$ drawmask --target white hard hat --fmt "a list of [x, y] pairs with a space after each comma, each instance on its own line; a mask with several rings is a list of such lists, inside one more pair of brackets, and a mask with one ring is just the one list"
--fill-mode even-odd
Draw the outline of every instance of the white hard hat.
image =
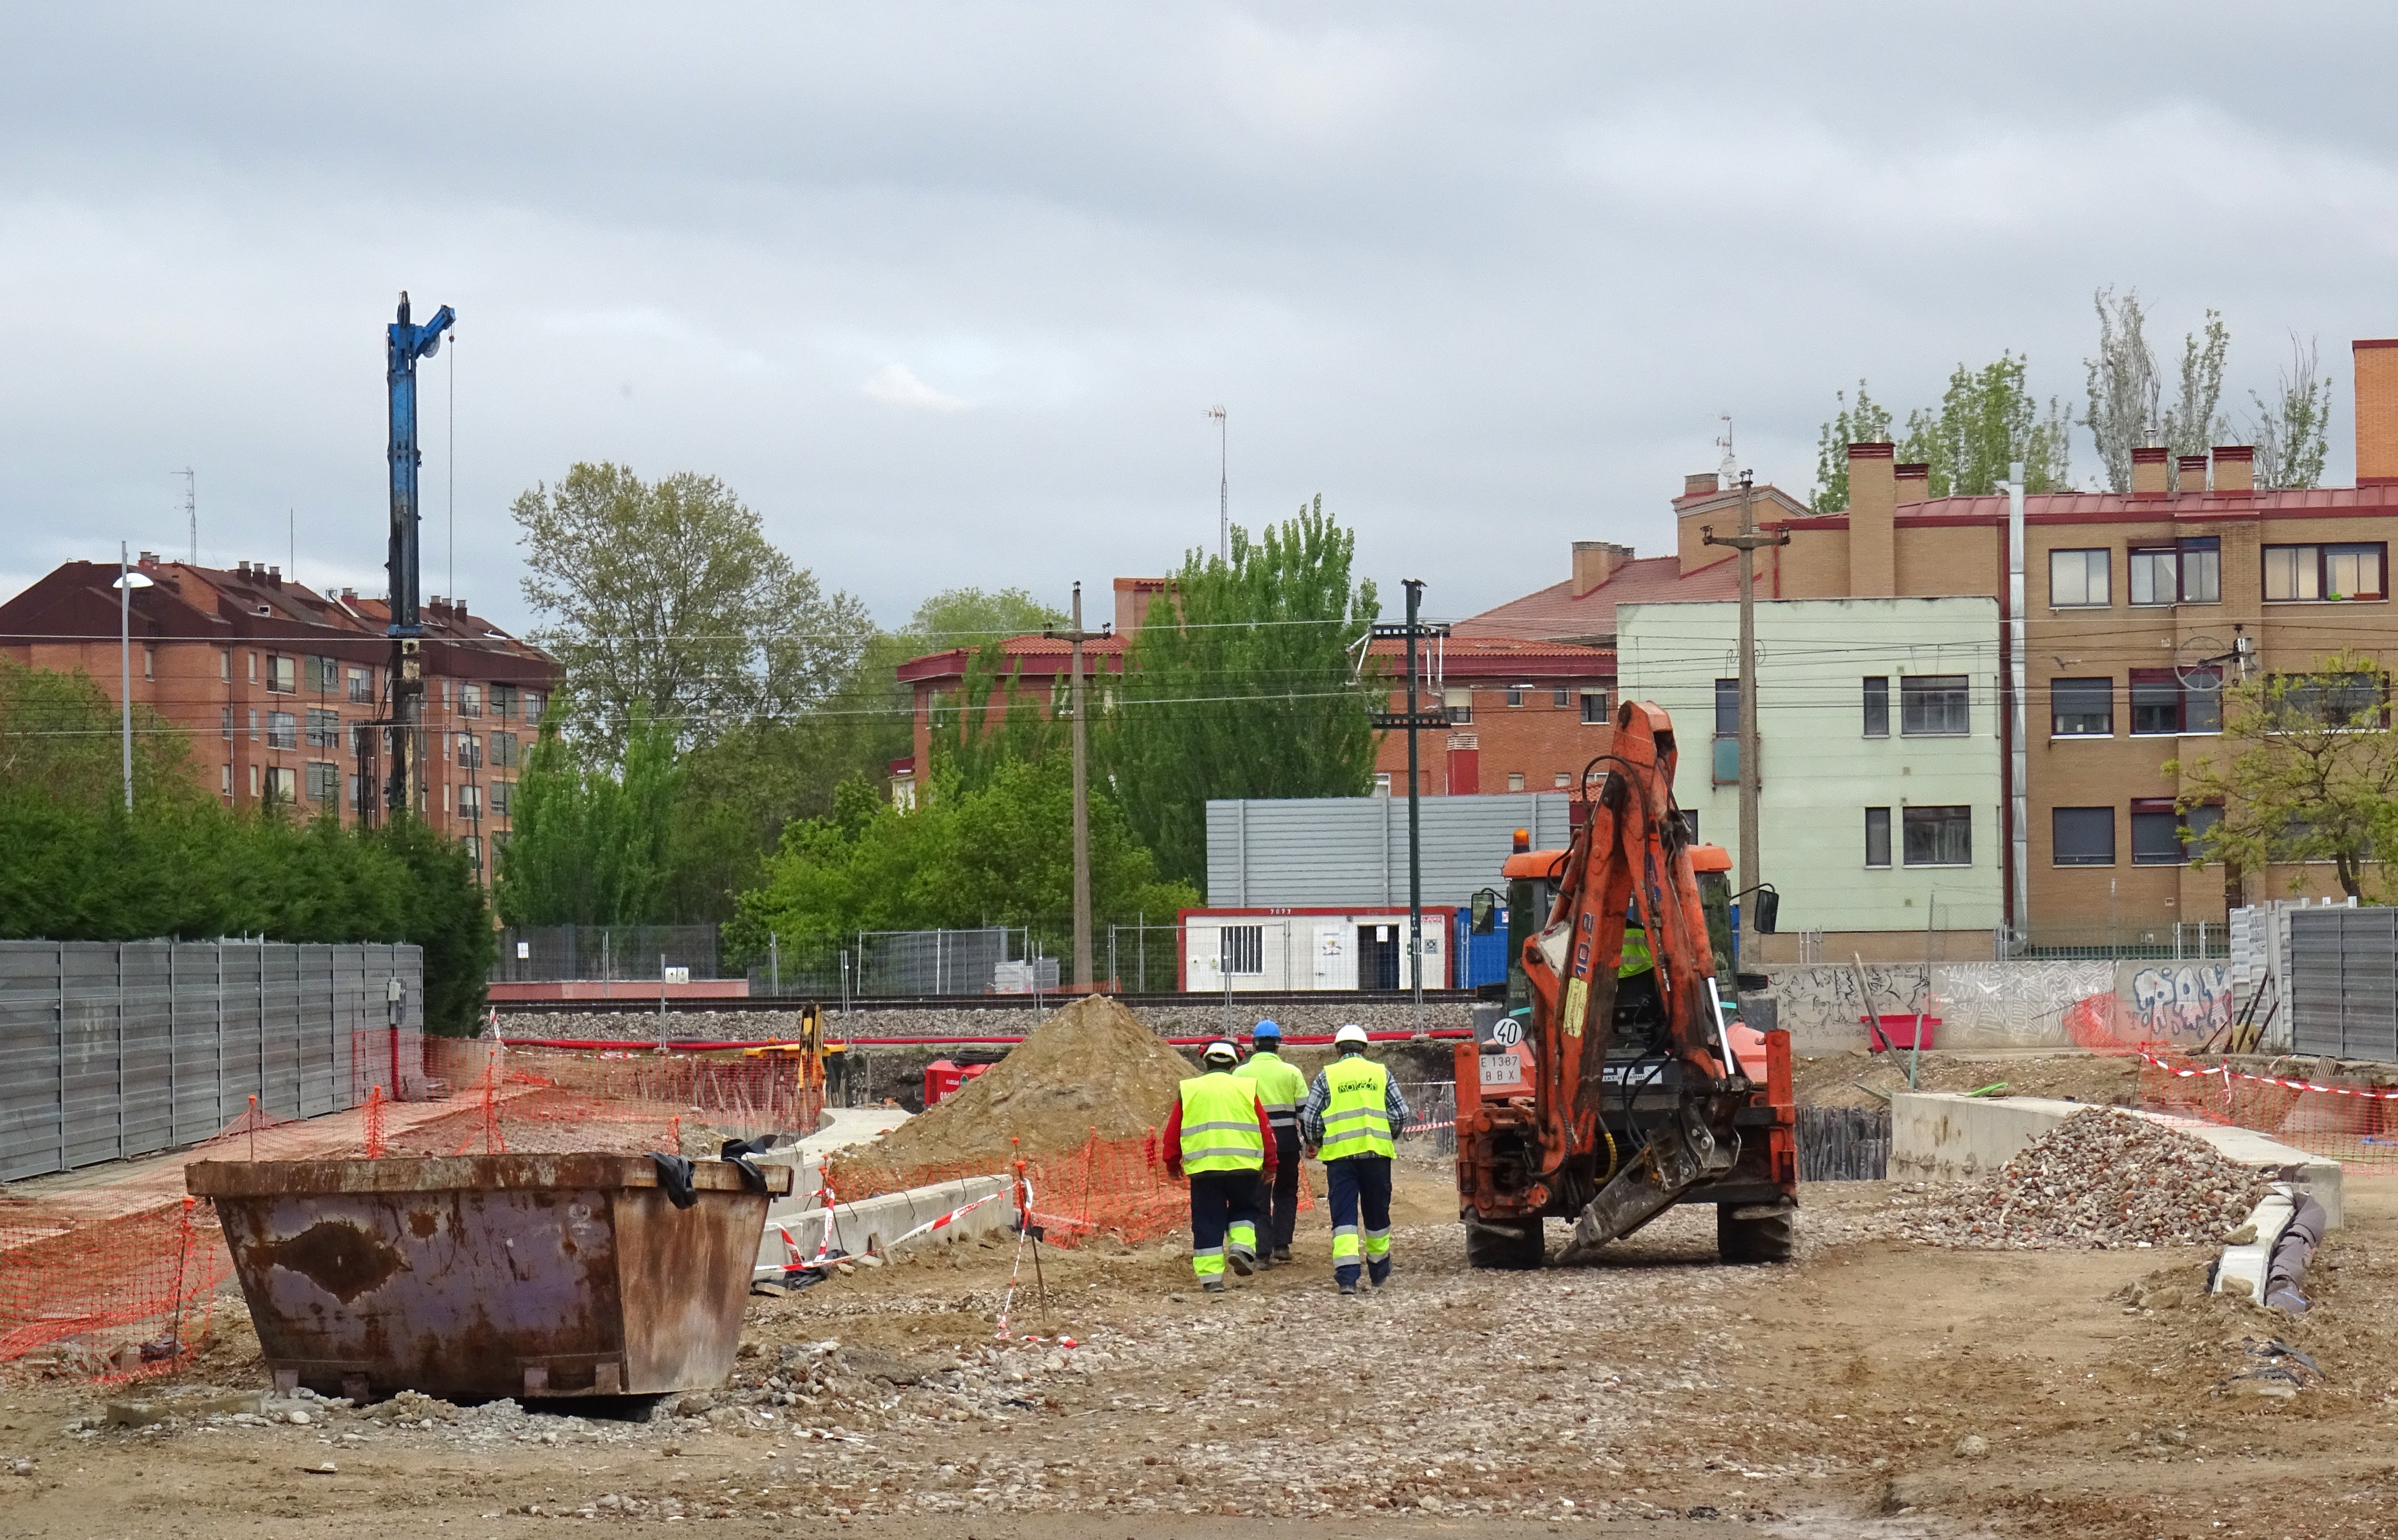
[[1231, 1040], [1218, 1039], [1208, 1044], [1203, 1052], [1203, 1058], [1209, 1062], [1237, 1063], [1239, 1057], [1236, 1046]]
[[1363, 1046], [1368, 1043], [1368, 1035], [1363, 1027], [1355, 1024], [1347, 1024], [1339, 1028], [1333, 1038], [1336, 1047], [1353, 1044]]

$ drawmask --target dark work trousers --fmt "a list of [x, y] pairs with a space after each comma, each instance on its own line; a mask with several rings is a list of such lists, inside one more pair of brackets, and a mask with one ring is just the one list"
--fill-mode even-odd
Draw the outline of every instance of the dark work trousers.
[[1390, 1157], [1361, 1155], [1327, 1161], [1329, 1212], [1333, 1228], [1336, 1280], [1354, 1284], [1363, 1260], [1373, 1282], [1379, 1285], [1390, 1271], [1390, 1212], [1393, 1163]]
[[1270, 1212], [1271, 1244], [1278, 1252], [1290, 1248], [1295, 1227], [1300, 1171], [1300, 1146], [1296, 1126], [1274, 1128], [1277, 1148], [1277, 1164], [1272, 1181], [1268, 1208]]
[[1254, 1255], [1260, 1174], [1255, 1169], [1194, 1172], [1189, 1176], [1194, 1254], [1194, 1272], [1201, 1279], [1222, 1277], [1227, 1243]]

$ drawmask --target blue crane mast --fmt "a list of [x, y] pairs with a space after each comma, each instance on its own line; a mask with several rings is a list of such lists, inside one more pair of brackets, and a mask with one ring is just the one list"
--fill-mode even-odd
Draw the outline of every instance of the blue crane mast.
[[388, 554], [390, 663], [389, 770], [383, 800], [386, 810], [424, 811], [420, 791], [424, 690], [420, 597], [419, 470], [423, 457], [417, 440], [416, 361], [435, 356], [455, 316], [446, 304], [424, 325], [411, 324], [409, 296], [400, 292], [396, 321], [387, 328], [387, 382], [389, 404], [390, 522]]

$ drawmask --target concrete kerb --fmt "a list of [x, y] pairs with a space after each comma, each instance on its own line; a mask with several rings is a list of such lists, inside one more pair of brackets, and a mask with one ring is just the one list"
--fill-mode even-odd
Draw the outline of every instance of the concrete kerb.
[[779, 1276], [788, 1255], [783, 1234], [787, 1230], [801, 1257], [813, 1257], [824, 1242], [853, 1255], [887, 1252], [918, 1227], [979, 1199], [992, 1198], [950, 1224], [907, 1242], [911, 1245], [950, 1243], [1010, 1231], [1016, 1212], [1004, 1196], [1011, 1184], [998, 1174], [957, 1180], [873, 1197], [857, 1202], [841, 1200], [829, 1212], [815, 1193], [772, 1204], [758, 1254], [758, 1277]]

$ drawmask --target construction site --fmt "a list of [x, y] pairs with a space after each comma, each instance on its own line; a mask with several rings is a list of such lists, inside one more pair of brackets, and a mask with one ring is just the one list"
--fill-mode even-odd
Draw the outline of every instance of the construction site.
[[[903, 1034], [864, 1011], [624, 1013], [619, 1036], [574, 1042], [604, 1016], [495, 1015], [478, 1039], [430, 1038], [408, 1024], [323, 1039], [368, 1088], [350, 1110], [291, 1118], [259, 1109], [306, 1085], [228, 1065], [222, 1006], [205, 1024], [241, 1115], [191, 1147], [13, 1182], [0, 1202], [0, 1500], [10, 1533], [528, 1533], [560, 1522], [968, 1534], [1272, 1533], [1299, 1520], [1404, 1531], [1835, 1536], [2387, 1534], [2398, 1413], [2398, 1174], [2391, 1091], [2362, 1065], [2169, 1048], [2111, 993], [2061, 1004], [2050, 1046], [1926, 1051], [1921, 1038], [1794, 1052], [1788, 1031], [1706, 1023], [1753, 1148], [1780, 1177], [1742, 1188], [1746, 1154], [1669, 1182], [1676, 1129], [1627, 1098], [1596, 1125], [1648, 1143], [1640, 1212], [1585, 1252], [1576, 1243], [1623, 1186], [1568, 1196], [1567, 1224], [1514, 1222], [1489, 1172], [1510, 1120], [1556, 1113], [1529, 1053], [1565, 1057], [1561, 990], [1531, 945], [1525, 1012], [1387, 1000], [1349, 1005], [1409, 1114], [1395, 1132], [1388, 1283], [1339, 1293], [1324, 1164], [1304, 1164], [1290, 1259], [1206, 1292], [1192, 1275], [1192, 1198], [1163, 1134], [1204, 1046], [1250, 1035], [1194, 1000], [1167, 1024], [1098, 994], [1051, 1011], [902, 1015]], [[1637, 798], [1571, 847], [1578, 872], [1548, 897], [1565, 934], [1577, 904], [1623, 918]], [[1698, 977], [1707, 917], [1685, 875], [1637, 899], [1661, 975]], [[121, 1043], [167, 1011], [138, 974], [115, 1027]], [[1287, 1062], [1311, 1079], [1333, 1055], [1327, 1033], [1290, 1028]], [[1610, 972], [1615, 1065], [1635, 1030]]]

